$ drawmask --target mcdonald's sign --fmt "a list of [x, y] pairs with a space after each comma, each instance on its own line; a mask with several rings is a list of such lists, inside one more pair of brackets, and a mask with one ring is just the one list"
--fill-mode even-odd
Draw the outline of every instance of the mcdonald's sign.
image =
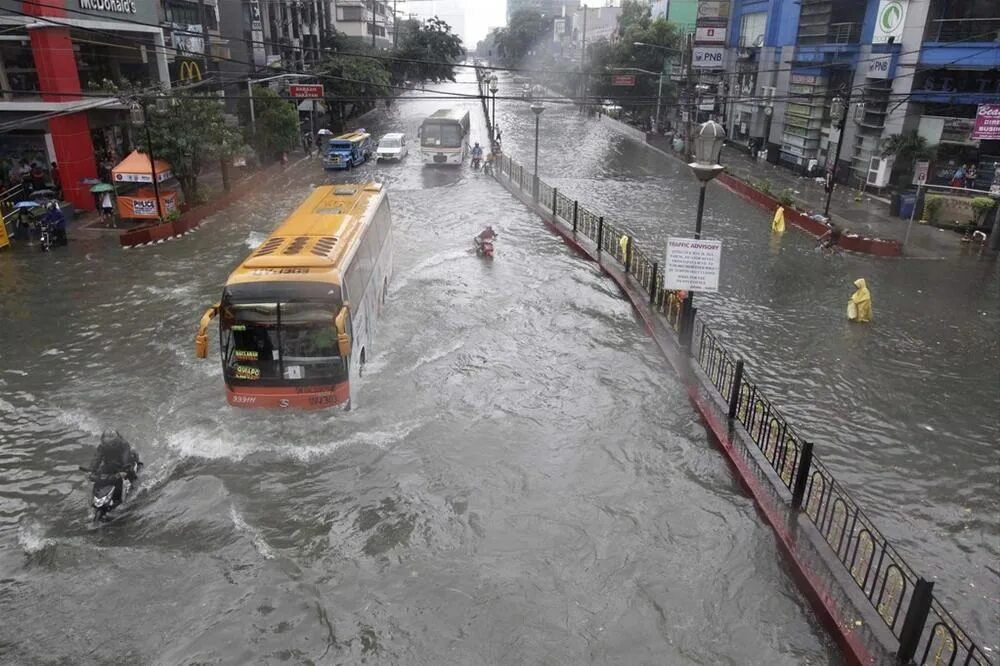
[[177, 82], [182, 83], [199, 82], [203, 79], [199, 64], [196, 61], [190, 60], [179, 61]]

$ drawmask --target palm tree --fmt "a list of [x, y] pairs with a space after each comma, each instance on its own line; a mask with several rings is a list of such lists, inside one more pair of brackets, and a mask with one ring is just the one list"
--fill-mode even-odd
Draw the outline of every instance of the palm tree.
[[894, 179], [898, 185], [908, 186], [912, 180], [914, 169], [914, 161], [919, 160], [932, 160], [937, 150], [928, 144], [926, 138], [920, 135], [916, 129], [909, 132], [890, 135], [882, 141], [882, 156], [886, 157], [891, 155], [895, 157]]

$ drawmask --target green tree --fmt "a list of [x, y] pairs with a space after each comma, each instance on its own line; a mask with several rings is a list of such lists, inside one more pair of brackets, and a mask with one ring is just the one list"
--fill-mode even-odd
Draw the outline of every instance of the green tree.
[[895, 156], [893, 179], [897, 185], [909, 186], [912, 181], [914, 170], [914, 161], [919, 160], [929, 160], [934, 158], [936, 151], [916, 129], [906, 133], [893, 134], [884, 139], [881, 146], [882, 157]]
[[170, 163], [173, 172], [180, 184], [186, 201], [193, 202], [198, 201], [198, 178], [206, 161], [234, 155], [243, 143], [239, 131], [225, 122], [222, 99], [198, 93], [179, 92], [167, 97], [158, 98], [146, 104], [146, 123], [148, 128], [149, 142], [145, 131], [136, 132], [140, 151], [149, 153], [151, 143], [154, 156]]
[[462, 59], [466, 53], [461, 38], [452, 32], [449, 24], [435, 16], [414, 29], [407, 32], [402, 41], [397, 56], [399, 60], [394, 61], [394, 73], [397, 80], [431, 81], [436, 83], [442, 81], [455, 81], [454, 64]]
[[544, 18], [538, 11], [531, 9], [522, 9], [517, 11], [511, 16], [507, 27], [496, 30], [494, 34], [494, 40], [499, 54], [505, 64], [511, 67], [518, 67], [529, 53], [544, 39], [549, 36], [552, 24], [551, 19]]
[[374, 108], [379, 97], [388, 97], [392, 91], [392, 84], [390, 71], [381, 60], [357, 56], [335, 55], [317, 67], [317, 73], [323, 81], [325, 88], [326, 105], [328, 109], [338, 109], [341, 127], [346, 117], [356, 112]]
[[265, 162], [273, 162], [280, 158], [283, 152], [296, 147], [299, 137], [299, 121], [296, 106], [288, 100], [283, 98], [269, 88], [262, 86], [254, 86], [254, 109], [256, 132], [247, 127], [245, 135], [248, 143], [253, 146], [261, 160]]

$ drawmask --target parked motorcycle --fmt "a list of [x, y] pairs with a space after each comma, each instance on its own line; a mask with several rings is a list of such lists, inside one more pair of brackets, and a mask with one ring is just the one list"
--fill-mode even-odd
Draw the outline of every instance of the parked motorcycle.
[[51, 225], [46, 222], [41, 222], [39, 225], [39, 247], [42, 252], [48, 252], [51, 248], [53, 243], [52, 238], [52, 232]]

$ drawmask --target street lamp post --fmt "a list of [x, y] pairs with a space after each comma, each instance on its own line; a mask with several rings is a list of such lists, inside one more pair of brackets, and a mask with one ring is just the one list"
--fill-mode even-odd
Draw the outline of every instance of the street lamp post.
[[131, 111], [133, 120], [143, 125], [147, 142], [148, 149], [147, 154], [150, 161], [151, 177], [154, 193], [156, 210], [158, 221], [163, 221], [159, 189], [155, 164], [155, 158], [149, 125], [150, 121], [148, 114], [148, 103], [145, 98], [131, 98], [121, 100], [127, 103]]
[[[694, 149], [695, 161], [688, 165], [699, 181], [699, 195], [695, 231], [695, 239], [701, 239], [702, 224], [707, 183], [725, 169], [718, 162], [726, 135], [724, 128], [719, 124], [710, 120], [701, 125], [694, 140]], [[693, 326], [693, 292], [689, 292], [683, 304], [683, 323], [682, 334], [684, 343], [690, 348]]]
[[544, 111], [544, 107], [541, 103], [537, 102], [531, 105], [531, 109], [535, 115], [535, 135], [534, 158], [533, 198], [537, 201], [538, 195], [538, 167], [539, 145], [539, 128], [540, 114]]
[[255, 116], [253, 90], [254, 83], [261, 83], [273, 80], [288, 78], [316, 78], [312, 76], [304, 74], [281, 74], [274, 76], [258, 79], [247, 79], [250, 121], [252, 134], [256, 132]]
[[848, 113], [850, 106], [850, 95], [848, 91], [844, 97], [837, 95], [834, 99], [831, 107], [831, 111], [840, 114], [838, 128], [838, 139], [832, 166], [828, 166], [828, 170], [826, 188], [826, 196], [823, 214], [825, 218], [829, 219], [829, 211], [832, 195], [835, 185], [835, 178], [841, 152]]
[[491, 130], [492, 134], [491, 139], [491, 144], [495, 142], [497, 134], [496, 127], [496, 96], [499, 90], [498, 80], [496, 74], [493, 74], [490, 78], [490, 85], [489, 89], [492, 95], [492, 109]]

